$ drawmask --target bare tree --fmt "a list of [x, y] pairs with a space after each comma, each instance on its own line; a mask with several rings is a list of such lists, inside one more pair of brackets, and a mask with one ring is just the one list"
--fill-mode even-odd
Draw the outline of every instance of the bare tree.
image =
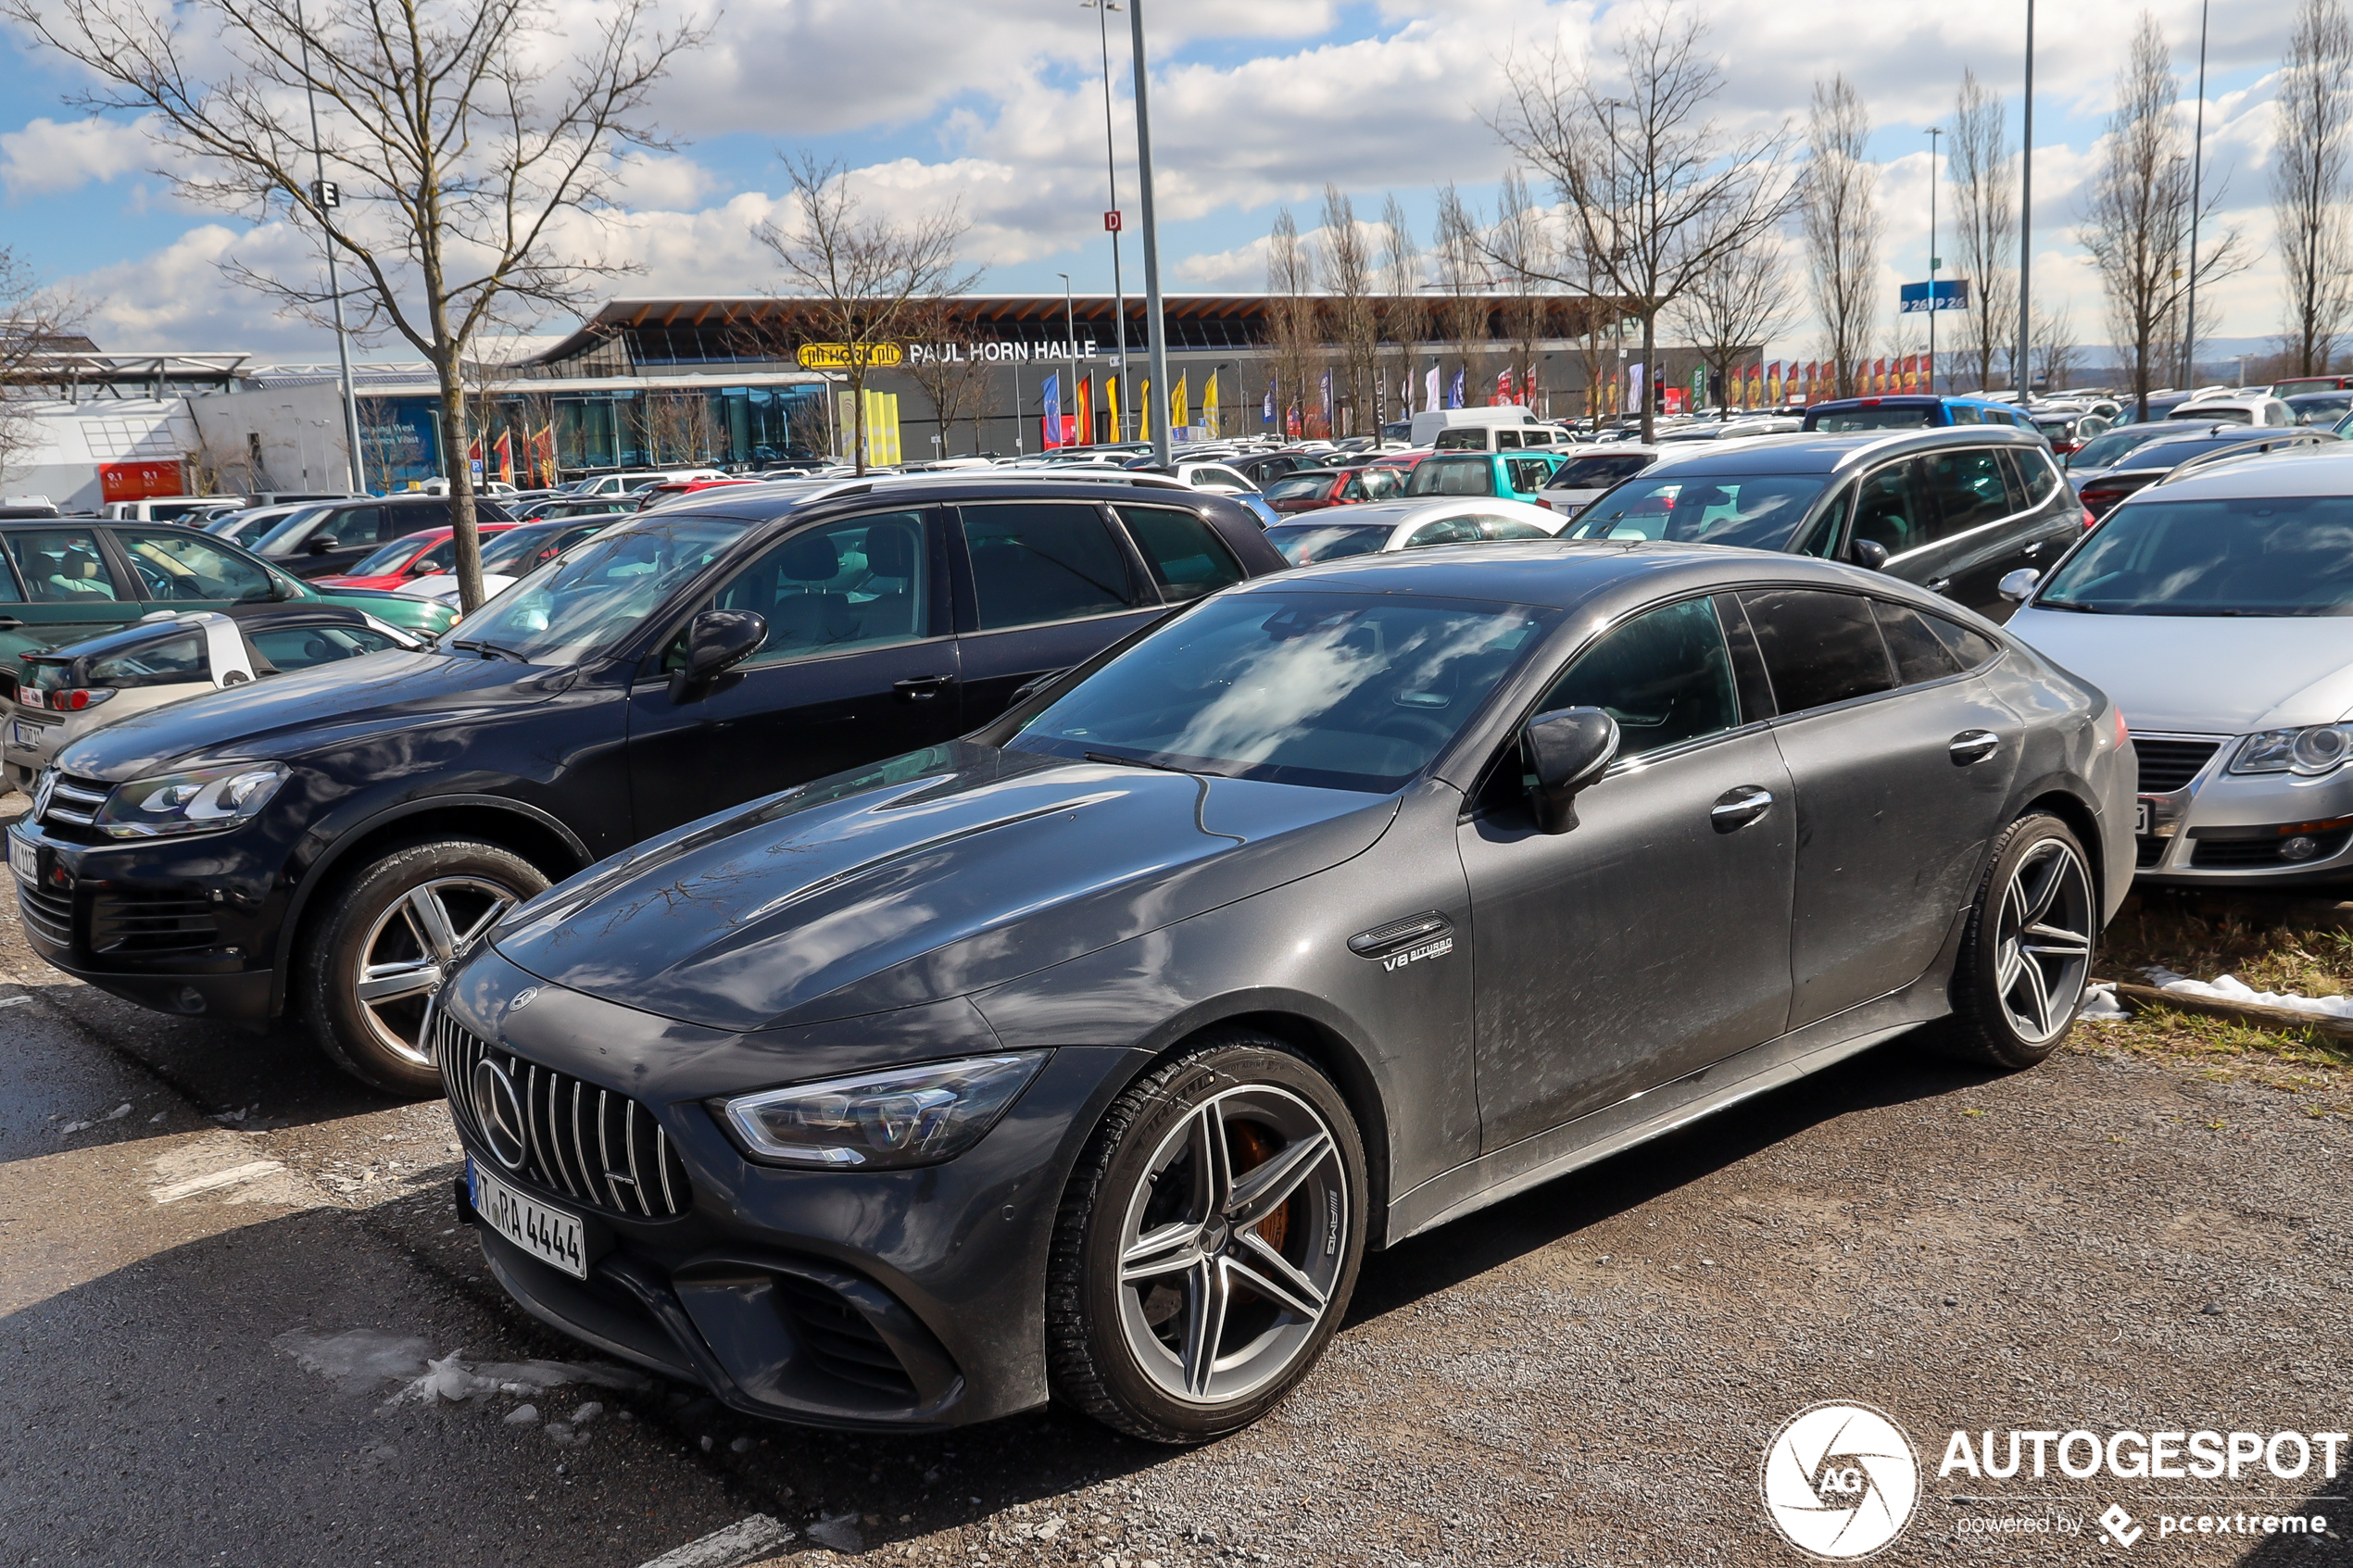
[[[1796, 194], [1781, 170], [1791, 139], [1787, 126], [1736, 135], [1705, 112], [1726, 83], [1720, 61], [1703, 51], [1705, 27], [1690, 14], [1651, 10], [1619, 36], [1613, 76], [1599, 76], [1555, 44], [1538, 56], [1515, 58], [1506, 66], [1510, 92], [1496, 126], [1512, 151], [1551, 180], [1572, 225], [1572, 254], [1593, 270], [1641, 324], [1645, 375], [1655, 383], [1659, 314], [1730, 257], [1782, 226]], [[1643, 397], [1642, 434], [1651, 437], [1655, 398]], [[1574, 288], [1574, 277], [1554, 279]]]
[[1466, 404], [1476, 403], [1481, 381], [1486, 374], [1492, 310], [1487, 258], [1476, 218], [1452, 182], [1439, 191], [1434, 243], [1439, 283], [1445, 293], [1442, 313], [1445, 335], [1453, 342]]
[[2036, 306], [2032, 312], [2031, 375], [2038, 377], [2045, 387], [2053, 394], [2064, 389], [2080, 358], [2080, 348], [2074, 341], [2075, 332], [2071, 307], [2063, 302], [2054, 306]]
[[1793, 310], [1784, 257], [1778, 237], [1768, 237], [1729, 257], [1676, 303], [1674, 320], [1725, 390], [1724, 415], [1729, 419], [1733, 371], [1787, 327]]
[[1507, 298], [1503, 308], [1503, 326], [1508, 348], [1505, 370], [1516, 384], [1522, 405], [1533, 408], [1536, 372], [1553, 299], [1545, 280], [1560, 269], [1553, 253], [1553, 236], [1532, 199], [1526, 180], [1518, 169], [1508, 171], [1499, 189], [1497, 220], [1483, 241], [1483, 249], [1500, 272]]
[[1313, 246], [1300, 236], [1293, 215], [1287, 207], [1279, 209], [1271, 232], [1268, 254], [1269, 331], [1277, 430], [1289, 433], [1289, 409], [1299, 408], [1303, 421], [1314, 407], [1309, 384], [1320, 361], [1315, 303], [1311, 294], [1317, 267]]
[[[965, 319], [952, 308], [947, 296], [925, 300], [912, 320], [912, 337], [905, 370], [930, 400], [940, 428], [942, 456], [948, 455], [954, 424], [961, 420], [972, 424], [975, 455], [982, 446], [979, 420], [984, 411], [990, 375], [989, 365], [975, 353], [980, 341]], [[1075, 409], [1077, 389], [1074, 384], [1064, 395], [1064, 402]]]
[[2283, 339], [2297, 375], [2327, 371], [2353, 308], [2353, 221], [2347, 206], [2353, 194], [2353, 30], [2342, 0], [2301, 0], [2274, 108], [2277, 153], [2271, 180], [2285, 296]]
[[1324, 192], [1322, 276], [1335, 319], [1333, 335], [1340, 351], [1340, 405], [1350, 416], [1349, 434], [1359, 433], [1373, 421], [1373, 392], [1378, 371], [1378, 319], [1374, 297], [1373, 258], [1356, 221], [1351, 198], [1328, 182]]
[[867, 464], [865, 387], [880, 345], [900, 344], [935, 298], [968, 292], [978, 274], [962, 268], [957, 250], [967, 227], [954, 204], [905, 222], [866, 214], [842, 164], [803, 153], [786, 162], [793, 196], [789, 229], [766, 220], [753, 229], [754, 237], [776, 256], [786, 282], [803, 295], [798, 302], [807, 325], [842, 351], [845, 374], [852, 410], [852, 459], [862, 475]]
[[60, 378], [50, 358], [67, 340], [79, 341], [79, 330], [87, 309], [70, 296], [44, 286], [32, 268], [8, 247], [0, 245], [0, 481], [40, 443], [40, 433], [31, 406]]
[[1400, 393], [1406, 409], [1412, 406], [1411, 383], [1417, 370], [1418, 345], [1428, 338], [1428, 309], [1419, 294], [1422, 257], [1402, 202], [1391, 193], [1386, 197], [1381, 226], [1379, 270], [1381, 338], [1391, 346], [1383, 368], [1384, 388], [1394, 386]]
[[1956, 189], [1960, 270], [1976, 294], [1964, 322], [1962, 354], [1974, 364], [1978, 390], [1991, 390], [1996, 357], [2014, 350], [2018, 213], [2011, 149], [2006, 138], [2002, 101], [1965, 69], [1955, 108], [1949, 176]]
[[1877, 315], [1878, 253], [1883, 224], [1876, 201], [1877, 170], [1865, 155], [1871, 128], [1868, 110], [1851, 82], [1842, 73], [1814, 86], [1807, 134], [1810, 162], [1804, 186], [1803, 230], [1810, 260], [1814, 304], [1833, 373], [1832, 397], [1855, 395], [1852, 379], [1856, 365], [1869, 350]]
[[[569, 22], [529, 0], [182, 0], [163, 13], [141, 0], [0, 0], [0, 11], [96, 76], [100, 86], [75, 98], [82, 107], [138, 114], [176, 157], [157, 171], [183, 199], [259, 216], [285, 213], [348, 266], [363, 331], [390, 330], [431, 361], [439, 384], [462, 608], [471, 611], [483, 598], [472, 477], [462, 458], [470, 425], [462, 365], [474, 334], [501, 310], [574, 308], [588, 281], [628, 269], [586, 255], [578, 218], [608, 207], [622, 152], [673, 145], [640, 117], [673, 59], [705, 36], [693, 23], [661, 31], [649, 0], [617, 0], [594, 21]], [[313, 317], [333, 299], [318, 275], [271, 275], [232, 261], [229, 274]], [[314, 135], [305, 96], [318, 100]]]
[[[2193, 199], [2191, 168], [2175, 108], [2178, 94], [2166, 44], [2154, 17], [2144, 11], [2117, 81], [2117, 100], [2092, 180], [2079, 237], [2101, 275], [2113, 342], [2130, 355], [2129, 369], [2137, 418], [2146, 419], [2154, 348], [2161, 352], [2178, 346], [2158, 336], [2186, 293], [2186, 246]], [[2198, 257], [2195, 281], [2201, 288], [2244, 266], [2237, 231], [2222, 229]], [[2218, 210], [2224, 193], [2218, 180], [2199, 214], [2202, 230]]]

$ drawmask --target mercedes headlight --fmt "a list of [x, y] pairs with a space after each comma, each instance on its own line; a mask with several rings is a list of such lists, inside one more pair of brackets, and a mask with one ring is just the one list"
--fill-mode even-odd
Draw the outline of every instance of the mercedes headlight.
[[1024, 1051], [874, 1072], [714, 1101], [714, 1109], [753, 1158], [769, 1162], [841, 1170], [897, 1168], [946, 1161], [979, 1141], [1031, 1080], [1050, 1052]]
[[114, 838], [136, 838], [211, 833], [237, 827], [259, 812], [283, 784], [290, 770], [280, 762], [248, 762], [144, 779], [116, 785], [92, 824]]
[[2229, 769], [2233, 773], [2291, 772], [2312, 777], [2333, 771], [2353, 755], [2353, 723], [2340, 723], [2269, 731], [2251, 735], [2242, 744]]

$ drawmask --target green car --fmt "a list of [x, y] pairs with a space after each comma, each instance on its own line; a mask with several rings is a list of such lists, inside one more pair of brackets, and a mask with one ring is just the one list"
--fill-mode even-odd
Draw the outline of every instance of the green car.
[[457, 618], [453, 606], [379, 590], [321, 588], [288, 574], [221, 537], [178, 524], [61, 518], [0, 521], [0, 694], [13, 696], [21, 654], [41, 652], [163, 612], [218, 609], [241, 602], [321, 603], [359, 609], [402, 630], [431, 636], [447, 628]]
[[1574, 453], [1524, 451], [1488, 453], [1441, 452], [1421, 459], [1415, 467], [1403, 493], [1403, 496], [1493, 496], [1535, 503], [1555, 470]]

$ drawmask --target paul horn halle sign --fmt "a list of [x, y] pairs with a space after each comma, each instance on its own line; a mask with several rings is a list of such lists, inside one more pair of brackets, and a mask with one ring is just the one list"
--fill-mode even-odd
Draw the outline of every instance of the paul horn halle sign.
[[904, 360], [902, 345], [895, 343], [848, 345], [837, 343], [814, 343], [801, 345], [798, 351], [798, 362], [801, 368], [814, 370], [847, 370], [858, 364], [869, 369], [887, 369], [899, 367]]

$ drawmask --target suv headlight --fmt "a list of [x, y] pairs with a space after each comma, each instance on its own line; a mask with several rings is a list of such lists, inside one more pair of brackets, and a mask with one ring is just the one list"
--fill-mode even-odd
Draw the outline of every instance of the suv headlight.
[[2228, 769], [2234, 773], [2290, 772], [2311, 777], [2334, 771], [2353, 755], [2353, 723], [2340, 723], [2262, 732], [2246, 737]]
[[752, 1157], [764, 1161], [834, 1169], [882, 1169], [935, 1163], [953, 1158], [979, 1140], [1032, 1079], [1050, 1052], [1023, 1051], [852, 1075], [715, 1101], [712, 1106]]
[[92, 824], [115, 838], [136, 838], [220, 832], [238, 826], [260, 812], [283, 784], [290, 771], [280, 762], [248, 762], [149, 778], [116, 785]]

